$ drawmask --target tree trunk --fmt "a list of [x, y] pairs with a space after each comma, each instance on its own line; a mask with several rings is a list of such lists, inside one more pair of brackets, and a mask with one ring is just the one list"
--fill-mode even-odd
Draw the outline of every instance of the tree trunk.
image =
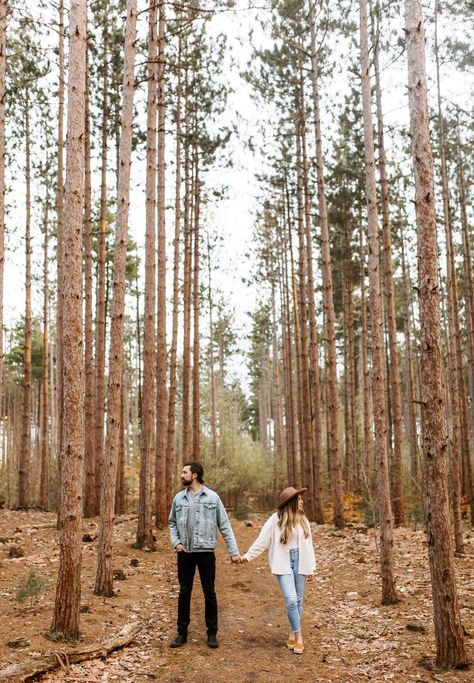
[[407, 270], [405, 255], [404, 238], [402, 233], [401, 238], [401, 245], [403, 289], [403, 299], [402, 297], [405, 332], [405, 349], [406, 381], [406, 390], [408, 401], [407, 406], [409, 430], [410, 466], [410, 470], [413, 484], [416, 485], [418, 481], [418, 464], [419, 454], [416, 415], [416, 403], [415, 386], [413, 362], [412, 339], [411, 328], [411, 314], [408, 294], [412, 289], [410, 280]]
[[327, 360], [328, 434], [328, 454], [334, 511], [334, 524], [340, 529], [345, 526], [339, 441], [339, 408], [334, 308], [331, 259], [329, 243], [329, 228], [325, 189], [324, 168], [324, 160], [322, 144], [319, 99], [318, 72], [314, 5], [311, 1], [310, 8], [311, 55], [311, 74], [314, 114], [317, 180], [322, 256], [323, 306], [325, 321], [326, 354]]
[[[84, 494], [84, 515], [87, 519], [96, 513], [95, 458], [95, 435], [94, 431], [95, 421], [94, 401], [95, 385], [93, 347], [93, 313], [92, 290], [93, 285], [92, 230], [92, 196], [91, 163], [90, 117], [89, 106], [89, 83], [88, 74], [86, 71], [85, 136], [85, 193], [84, 216], [84, 252], [85, 328], [84, 353], [85, 383], [85, 471]], [[86, 54], [86, 65], [88, 60]]]
[[211, 249], [208, 233], [207, 238], [208, 284], [209, 329], [210, 338], [209, 342], [210, 358], [209, 362], [211, 403], [210, 410], [211, 446], [212, 466], [217, 467], [217, 422], [216, 399], [216, 385], [214, 367], [215, 362], [214, 355], [213, 305], [211, 268]]
[[105, 381], [106, 339], [106, 322], [107, 300], [106, 288], [107, 232], [107, 170], [108, 148], [108, 119], [109, 99], [108, 94], [109, 86], [108, 82], [109, 70], [108, 0], [104, 0], [103, 51], [102, 131], [101, 152], [101, 179], [100, 200], [98, 269], [96, 307], [96, 323], [95, 384], [96, 397], [95, 410], [95, 511], [99, 512], [103, 472], [104, 448]]
[[[6, 37], [8, 10], [8, 0], [0, 0], [0, 406], [2, 405], [5, 397], [3, 356], [4, 352], [3, 324], [4, 312], [4, 240], [5, 218], [5, 115], [6, 93]], [[0, 414], [0, 420], [3, 424], [3, 413]]]
[[176, 160], [175, 183], [175, 227], [173, 249], [173, 294], [172, 317], [172, 334], [170, 356], [170, 372], [167, 425], [167, 444], [166, 487], [168, 508], [171, 502], [172, 478], [174, 460], [175, 421], [176, 405], [177, 373], [178, 316], [179, 296], [180, 237], [181, 207], [181, 149], [182, 145], [181, 116], [182, 83], [181, 70], [182, 41], [180, 36], [179, 40], [177, 69], [178, 74], [176, 112]]
[[312, 495], [312, 513], [316, 522], [322, 525], [324, 521], [322, 490], [321, 456], [322, 450], [322, 433], [319, 360], [315, 300], [315, 291], [313, 267], [312, 233], [311, 216], [311, 208], [309, 188], [309, 175], [306, 145], [306, 137], [303, 130], [302, 146], [303, 156], [303, 166], [302, 171], [303, 179], [305, 210], [305, 230], [307, 261], [307, 296], [310, 338], [309, 343], [309, 353], [310, 357], [309, 374], [311, 399], [310, 403], [311, 409], [312, 451], [311, 455], [310, 472], [312, 476], [310, 491]]
[[359, 466], [357, 448], [357, 432], [355, 400], [355, 349], [354, 326], [352, 269], [351, 244], [351, 230], [346, 210], [344, 210], [343, 241], [343, 270], [342, 277], [344, 320], [344, 344], [345, 358], [344, 369], [345, 391], [345, 460], [347, 464], [348, 472], [347, 480], [350, 492], [356, 493], [359, 489]]
[[126, 454], [125, 432], [126, 428], [126, 395], [127, 387], [125, 362], [124, 364], [120, 409], [120, 420], [119, 445], [117, 475], [115, 502], [115, 515], [121, 515], [125, 513], [125, 476]]
[[40, 500], [40, 504], [43, 509], [48, 509], [49, 505], [49, 295], [48, 272], [49, 255], [48, 251], [49, 241], [49, 197], [46, 191], [44, 215], [44, 255], [43, 278], [43, 366], [42, 399], [41, 444]]
[[200, 422], [200, 355], [199, 322], [200, 313], [199, 304], [200, 299], [199, 295], [200, 279], [200, 250], [199, 246], [200, 234], [200, 195], [199, 162], [198, 152], [196, 148], [195, 156], [194, 197], [193, 256], [193, 404], [193, 458], [197, 461], [201, 461], [200, 438], [201, 429]]
[[[190, 122], [189, 79], [188, 70], [186, 70], [185, 95], [185, 134], [184, 157], [184, 252], [183, 303], [183, 362], [182, 385], [182, 456], [184, 460], [188, 460], [190, 456], [191, 433], [190, 412], [191, 357], [191, 348], [190, 344], [191, 332], [191, 263], [192, 259], [191, 244], [190, 213], [190, 201], [191, 197], [190, 176]], [[185, 60], [189, 51], [185, 50]]]
[[389, 369], [389, 375], [391, 399], [391, 409], [393, 429], [393, 455], [391, 483], [391, 492], [394, 521], [396, 525], [403, 525], [404, 521], [403, 489], [402, 482], [402, 445], [403, 441], [402, 418], [402, 405], [399, 352], [397, 340], [395, 294], [393, 275], [391, 225], [389, 210], [389, 188], [387, 176], [381, 87], [380, 82], [379, 53], [379, 36], [374, 41], [374, 67], [375, 75], [377, 124], [380, 184], [380, 195], [382, 211], [383, 249], [387, 320], [390, 358]]
[[124, 56], [122, 121], [120, 140], [120, 162], [118, 170], [118, 203], [116, 219], [116, 236], [113, 273], [113, 289], [109, 365], [107, 427], [100, 510], [101, 516], [98, 544], [98, 562], [94, 594], [113, 597], [113, 528], [115, 509], [115, 495], [120, 439], [121, 408], [124, 361], [124, 316], [128, 235], [128, 227], [132, 138], [134, 79], [136, 44], [136, 23], [137, 19], [136, 0], [127, 0]]
[[450, 364], [453, 382], [449, 384], [455, 389], [451, 390], [453, 417], [458, 433], [453, 440], [452, 467], [453, 477], [453, 508], [455, 529], [456, 551], [463, 553], [461, 503], [461, 463], [464, 463], [466, 478], [465, 484], [471, 512], [471, 524], [474, 524], [474, 493], [472, 485], [472, 475], [465, 387], [459, 311], [459, 301], [453, 241], [446, 160], [444, 121], [442, 109], [438, 39], [438, 24], [439, 0], [435, 4], [435, 52], [439, 130], [439, 143], [441, 170], [443, 214], [446, 244], [448, 298], [448, 314], [449, 336], [448, 344]]
[[145, 266], [145, 300], [143, 346], [143, 359], [144, 373], [142, 389], [141, 432], [141, 453], [139, 483], [139, 499], [136, 547], [154, 549], [155, 545], [153, 538], [152, 477], [155, 450], [155, 388], [156, 346], [155, 323], [156, 293], [156, 192], [157, 157], [156, 151], [158, 60], [158, 46], [157, 27], [158, 7], [154, 0], [150, 0], [149, 15], [148, 53], [147, 138], [146, 211]]
[[[459, 130], [456, 131], [456, 154], [457, 158], [456, 169], [463, 242], [464, 271], [466, 287], [466, 307], [468, 346], [469, 370], [469, 380], [471, 395], [471, 403], [473, 402], [474, 386], [474, 288], [472, 264], [472, 253], [467, 212], [466, 186], [463, 159], [462, 158]], [[474, 441], [474, 421], [473, 410], [470, 411], [471, 423], [471, 441]]]
[[19, 508], [26, 508], [30, 503], [30, 471], [31, 449], [31, 312], [31, 172], [30, 149], [30, 105], [28, 88], [25, 92], [25, 142], [26, 146], [25, 157], [26, 205], [25, 261], [25, 311], [24, 334], [24, 370], [22, 424], [18, 490], [19, 494], [18, 503]]
[[59, 0], [58, 12], [59, 16], [58, 31], [59, 36], [58, 55], [59, 68], [58, 81], [58, 117], [57, 140], [57, 171], [56, 204], [57, 223], [56, 227], [57, 247], [57, 293], [56, 316], [56, 411], [56, 450], [58, 466], [58, 512], [61, 505], [60, 497], [61, 493], [61, 468], [63, 404], [63, 351], [61, 343], [63, 336], [62, 326], [63, 314], [62, 284], [63, 280], [63, 256], [64, 252], [63, 243], [64, 219], [64, 163], [63, 159], [64, 137], [64, 100], [65, 78], [64, 39], [65, 34], [64, 19], [64, 0]]
[[[298, 462], [301, 458], [303, 440], [302, 431], [302, 423], [301, 414], [302, 410], [301, 401], [301, 393], [298, 389], [298, 383], [300, 375], [300, 337], [298, 307], [298, 296], [296, 284], [296, 279], [292, 232], [293, 228], [291, 217], [290, 200], [288, 182], [286, 185], [287, 215], [288, 231], [287, 230], [289, 259], [290, 263], [290, 273], [288, 273], [288, 307], [289, 315], [288, 338], [292, 370], [290, 374], [291, 390], [294, 398], [293, 403], [293, 418], [295, 442], [295, 449], [292, 462], [294, 477], [294, 484], [298, 483]], [[290, 286], [292, 295], [293, 307], [293, 320], [291, 320], [290, 295]], [[292, 334], [292, 328], [294, 328], [294, 334]]]
[[415, 183], [415, 204], [417, 227], [418, 288], [420, 309], [421, 391], [427, 518], [427, 530], [438, 666], [445, 668], [464, 666], [467, 662], [456, 587], [450, 530], [447, 476], [447, 434], [443, 400], [443, 363], [441, 353], [441, 339], [439, 297], [438, 252], [434, 198], [433, 165], [429, 132], [423, 20], [421, 0], [405, 0], [405, 29], [407, 41], [409, 110]]
[[372, 366], [372, 388], [374, 411], [375, 445], [377, 464], [378, 501], [380, 533], [380, 554], [382, 585], [382, 604], [393, 604], [398, 602], [394, 578], [393, 541], [393, 520], [391, 507], [386, 433], [387, 429], [387, 418], [385, 406], [386, 383], [385, 376], [385, 356], [380, 278], [379, 243], [379, 232], [375, 172], [375, 163], [371, 103], [367, 17], [367, 0], [359, 0], [360, 16], [360, 44], [365, 157], [368, 218], [369, 264], [369, 293], [371, 314]]
[[[294, 395], [293, 390], [293, 369], [291, 323], [287, 252], [287, 241], [284, 229], [282, 227], [280, 254], [282, 266], [282, 291], [281, 296], [282, 300], [283, 320], [283, 361], [285, 396], [285, 415], [287, 466], [287, 480], [291, 483], [296, 481], [295, 476], [295, 459], [296, 449]], [[291, 230], [289, 213], [285, 211], [286, 215], [285, 220], [288, 221], [288, 230]], [[285, 196], [282, 203], [286, 209]]]
[[274, 462], [276, 489], [281, 482], [280, 469], [280, 464], [283, 460], [284, 454], [283, 429], [281, 388], [280, 365], [278, 335], [278, 327], [276, 311], [276, 300], [275, 287], [273, 284], [271, 297], [272, 303], [272, 378], [274, 390], [272, 410], [274, 425]]
[[365, 278], [366, 262], [364, 244], [364, 229], [361, 223], [360, 232], [361, 296], [361, 326], [360, 347], [362, 390], [363, 435], [363, 455], [362, 469], [368, 496], [370, 497], [372, 486], [371, 487], [372, 473], [372, 441], [370, 425], [370, 396], [369, 379], [368, 356], [368, 331]]
[[294, 438], [292, 416], [293, 413], [292, 406], [290, 364], [290, 357], [288, 345], [288, 328], [289, 324], [288, 317], [288, 312], [286, 306], [286, 300], [285, 281], [282, 282], [280, 296], [282, 315], [282, 354], [283, 376], [284, 400], [286, 458], [287, 474], [287, 481], [290, 482], [294, 481]]
[[166, 322], [166, 229], [165, 174], [165, 112], [165, 74], [165, 1], [159, 3], [159, 14], [158, 63], [159, 67], [158, 80], [158, 256], [157, 347], [156, 397], [157, 404], [156, 419], [156, 468], [155, 472], [156, 506], [156, 525], [162, 527], [167, 523], [166, 473], [167, 405], [166, 377], [167, 373]]
[[82, 229], [84, 198], [84, 161], [86, 45], [86, 0], [72, 0], [70, 9], [67, 148], [63, 253], [64, 262], [63, 277], [60, 289], [63, 297], [63, 336], [60, 341], [63, 352], [63, 426], [61, 460], [62, 464], [61, 483], [60, 537], [59, 541], [60, 553], [52, 631], [57, 636], [69, 639], [79, 639], [79, 615], [81, 587], [82, 521], [82, 485], [84, 442], [84, 403], [82, 301]]
[[443, 215], [446, 243], [447, 301], [448, 335], [447, 343], [449, 376], [451, 380], [448, 384], [448, 391], [450, 399], [452, 426], [452, 436], [450, 444], [450, 454], [452, 477], [452, 506], [453, 510], [455, 546], [456, 552], [463, 553], [461, 498], [461, 465], [463, 454], [462, 397], [460, 391], [464, 392], [463, 369], [460, 363], [462, 362], [457, 352], [457, 340], [459, 333], [459, 314], [454, 256], [446, 168], [444, 132], [444, 123], [442, 115], [439, 73], [439, 63], [437, 39], [437, 23], [438, 3], [436, 3], [435, 12], [435, 47], [438, 99], [439, 137], [441, 168]]
[[303, 196], [303, 176], [302, 172], [303, 162], [301, 144], [301, 131], [304, 121], [298, 121], [296, 133], [297, 139], [297, 153], [296, 157], [297, 171], [298, 236], [298, 284], [297, 297], [298, 305], [295, 309], [295, 316], [299, 321], [299, 355], [298, 390], [300, 397], [300, 416], [302, 441], [301, 446], [301, 484], [308, 489], [308, 499], [312, 502], [313, 498], [312, 491], [312, 473], [311, 469], [313, 449], [313, 436], [311, 426], [311, 415], [309, 409], [311, 404], [309, 376], [309, 351], [307, 305], [307, 272], [306, 235]]

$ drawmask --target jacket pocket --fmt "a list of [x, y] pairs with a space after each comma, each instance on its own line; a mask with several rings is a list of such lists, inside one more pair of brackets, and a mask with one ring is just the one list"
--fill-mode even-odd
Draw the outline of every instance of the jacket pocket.
[[183, 542], [185, 542], [187, 538], [187, 508], [189, 507], [182, 503], [177, 503], [175, 507], [176, 513], [176, 524], [178, 529], [179, 535]]
[[214, 548], [217, 543], [217, 502], [209, 502], [207, 501], [202, 503], [200, 512], [199, 533], [199, 541], [201, 547], [210, 548]]

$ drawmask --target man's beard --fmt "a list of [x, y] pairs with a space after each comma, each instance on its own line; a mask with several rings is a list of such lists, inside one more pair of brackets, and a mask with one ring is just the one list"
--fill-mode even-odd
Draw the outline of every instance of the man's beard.
[[182, 478], [181, 477], [182, 485], [186, 487], [187, 487], [191, 485], [192, 481], [192, 479], [188, 481], [186, 479]]

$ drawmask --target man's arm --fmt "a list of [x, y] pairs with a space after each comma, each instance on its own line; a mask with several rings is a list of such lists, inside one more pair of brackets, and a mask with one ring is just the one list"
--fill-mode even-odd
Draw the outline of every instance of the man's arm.
[[177, 524], [176, 519], [176, 508], [175, 499], [173, 499], [171, 509], [169, 515], [168, 521], [171, 543], [174, 548], [182, 543], [179, 536]]
[[226, 511], [221, 499], [218, 497], [217, 510], [217, 524], [223, 537], [228, 549], [229, 555], [233, 558], [240, 555], [233, 531]]

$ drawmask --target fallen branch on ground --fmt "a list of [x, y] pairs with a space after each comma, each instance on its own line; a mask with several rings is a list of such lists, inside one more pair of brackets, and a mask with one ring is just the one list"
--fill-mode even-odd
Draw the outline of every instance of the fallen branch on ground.
[[87, 660], [98, 658], [104, 658], [112, 652], [130, 644], [134, 638], [139, 628], [138, 624], [126, 624], [116, 637], [103, 642], [71, 650], [66, 653], [57, 651], [48, 653], [43, 656], [10, 665], [0, 671], [0, 681], [27, 681], [38, 674], [50, 671], [60, 666], [64, 668], [72, 664]]

